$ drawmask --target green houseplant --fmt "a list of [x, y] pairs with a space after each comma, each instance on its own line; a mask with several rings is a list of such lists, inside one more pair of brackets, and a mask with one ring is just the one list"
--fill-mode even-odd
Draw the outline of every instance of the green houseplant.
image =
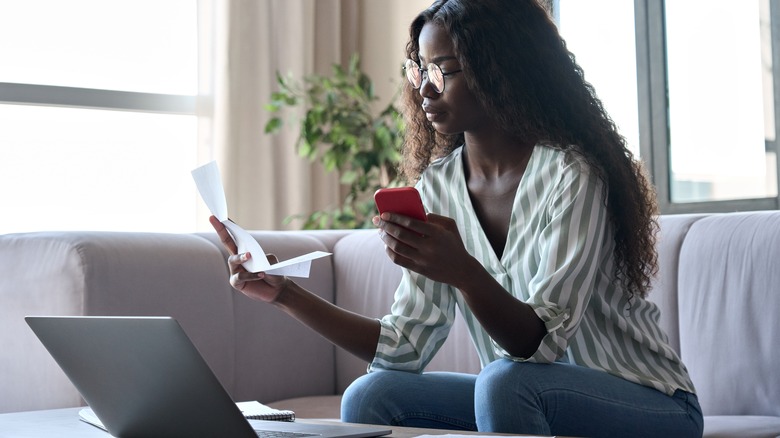
[[290, 77], [284, 77], [277, 73], [278, 91], [274, 93], [267, 107], [273, 114], [265, 127], [265, 133], [277, 133], [285, 123], [281, 117], [282, 109], [302, 106], [306, 112], [299, 121], [299, 135], [296, 146], [301, 155], [312, 160], [319, 160], [329, 172], [337, 171], [340, 176], [340, 183], [347, 188], [345, 197], [340, 205], [306, 215], [297, 215], [287, 219], [303, 218], [303, 229], [356, 228], [371, 227], [371, 217], [377, 213], [371, 196], [379, 188], [399, 185], [397, 170], [403, 138], [403, 122], [393, 102], [376, 116], [372, 110], [372, 103], [378, 100], [371, 80], [361, 69], [358, 55], [353, 55], [347, 69], [334, 63], [331, 76], [311, 75], [304, 77], [302, 82]]

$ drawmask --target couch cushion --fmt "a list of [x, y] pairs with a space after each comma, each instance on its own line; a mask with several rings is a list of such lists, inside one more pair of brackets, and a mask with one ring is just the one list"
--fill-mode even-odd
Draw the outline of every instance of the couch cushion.
[[[379, 318], [388, 313], [393, 302], [394, 293], [401, 279], [401, 268], [394, 264], [386, 254], [384, 244], [379, 237], [376, 230], [366, 230], [353, 233], [336, 243], [334, 258], [337, 296], [336, 303], [340, 306], [364, 315]], [[461, 317], [458, 316], [445, 343], [427, 367], [425, 371], [446, 371], [478, 373], [480, 369], [479, 361], [466, 326]], [[336, 352], [337, 362], [337, 392], [342, 393], [353, 380], [366, 372], [367, 363], [340, 349]]]
[[[0, 379], [0, 411], [55, 408], [79, 405], [82, 401], [75, 389], [25, 323], [23, 317], [27, 315], [142, 315], [153, 316], [170, 315], [178, 320], [220, 379], [229, 384], [233, 379], [233, 335], [230, 301], [222, 296], [227, 289], [220, 278], [226, 272], [220, 263], [221, 255], [209, 243], [190, 235], [142, 233], [79, 232], [18, 233], [0, 237], [0, 303], [0, 330], [6, 334], [3, 349], [5, 357], [15, 359], [0, 361], [0, 376], [35, 376], [34, 379]], [[216, 293], [191, 293], [199, 290], [212, 290]]]
[[340, 408], [342, 395], [331, 395], [329, 396], [313, 396], [288, 399], [267, 403], [267, 405], [273, 408], [283, 410], [291, 410], [296, 413], [296, 418], [336, 420], [340, 420]]
[[678, 267], [680, 250], [683, 242], [692, 224], [705, 215], [667, 215], [659, 217], [659, 230], [656, 248], [658, 253], [658, 276], [654, 279], [648, 299], [658, 305], [661, 314], [660, 325], [669, 338], [669, 344], [679, 353], [678, 278]]
[[[394, 292], [401, 279], [401, 269], [390, 261], [384, 251], [384, 244], [379, 238], [376, 230], [362, 230], [353, 233], [340, 240], [334, 248], [335, 278], [337, 294], [335, 303], [339, 306], [368, 317], [380, 317], [387, 313], [393, 301]], [[336, 381], [336, 392], [341, 394], [354, 379], [366, 372], [367, 365], [364, 361], [341, 349], [336, 349], [337, 372]]]
[[714, 215], [697, 221], [691, 227], [681, 249], [679, 275], [680, 350], [697, 390], [704, 415], [759, 415], [780, 416], [780, 351], [778, 345], [780, 326], [777, 321], [780, 304], [780, 211]]
[[[231, 393], [236, 401], [257, 400], [264, 403], [270, 401], [307, 395], [333, 395], [335, 390], [335, 347], [316, 333], [269, 304], [253, 300], [229, 287], [226, 260], [227, 254], [214, 232], [199, 234], [222, 253], [220, 264], [225, 271], [216, 278], [227, 287], [228, 292], [214, 291], [225, 294], [232, 302], [232, 323], [235, 328], [235, 379]], [[259, 242], [266, 253], [276, 255], [281, 261], [313, 251], [331, 251], [324, 243], [308, 232], [290, 231], [251, 231], [251, 235]], [[332, 303], [334, 296], [333, 257], [326, 257], [312, 262], [310, 278], [294, 279], [297, 283]], [[333, 233], [326, 233], [330, 236], [338, 236]]]
[[756, 416], [705, 416], [703, 438], [732, 438], [736, 437], [745, 438], [773, 438], [780, 437], [780, 417]]
[[[52, 408], [78, 405], [81, 400], [77, 392], [27, 325], [23, 318], [28, 315], [77, 315], [83, 313], [82, 291], [85, 286], [81, 258], [71, 242], [55, 232], [36, 238], [29, 234], [12, 234], [0, 236], [0, 323], [0, 333], [3, 333], [3, 359], [0, 364], [0, 412]], [[30, 381], [33, 375], [41, 388]]]

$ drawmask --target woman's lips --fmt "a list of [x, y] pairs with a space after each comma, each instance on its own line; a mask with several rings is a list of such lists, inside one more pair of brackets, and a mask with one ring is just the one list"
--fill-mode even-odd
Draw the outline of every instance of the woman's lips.
[[445, 113], [439, 110], [432, 107], [423, 107], [427, 119], [432, 122], [440, 121], [444, 116]]

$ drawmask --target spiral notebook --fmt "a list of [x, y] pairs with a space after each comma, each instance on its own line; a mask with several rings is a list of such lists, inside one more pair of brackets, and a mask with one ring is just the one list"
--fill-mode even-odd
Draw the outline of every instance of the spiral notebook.
[[265, 405], [256, 401], [248, 401], [246, 402], [237, 402], [236, 404], [241, 411], [245, 418], [257, 420], [280, 421], [295, 421], [295, 413], [290, 410], [279, 410]]
[[[290, 410], [278, 410], [255, 401], [248, 401], [246, 402], [237, 402], [236, 404], [245, 418], [255, 420], [278, 421], [286, 421], [291, 422], [295, 420], [295, 413]], [[81, 420], [100, 428], [106, 430], [104, 425], [91, 409], [87, 407], [80, 410], [78, 415]]]

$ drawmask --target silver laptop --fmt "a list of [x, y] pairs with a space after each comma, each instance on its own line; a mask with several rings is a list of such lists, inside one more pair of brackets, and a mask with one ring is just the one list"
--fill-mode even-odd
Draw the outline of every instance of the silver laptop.
[[370, 437], [390, 434], [391, 430], [371, 426], [321, 425], [271, 421], [247, 420], [177, 322], [169, 317], [39, 317], [27, 316], [25, 320], [77, 389], [108, 432], [115, 436], [210, 436], [253, 437], [279, 434], [283, 436]]

